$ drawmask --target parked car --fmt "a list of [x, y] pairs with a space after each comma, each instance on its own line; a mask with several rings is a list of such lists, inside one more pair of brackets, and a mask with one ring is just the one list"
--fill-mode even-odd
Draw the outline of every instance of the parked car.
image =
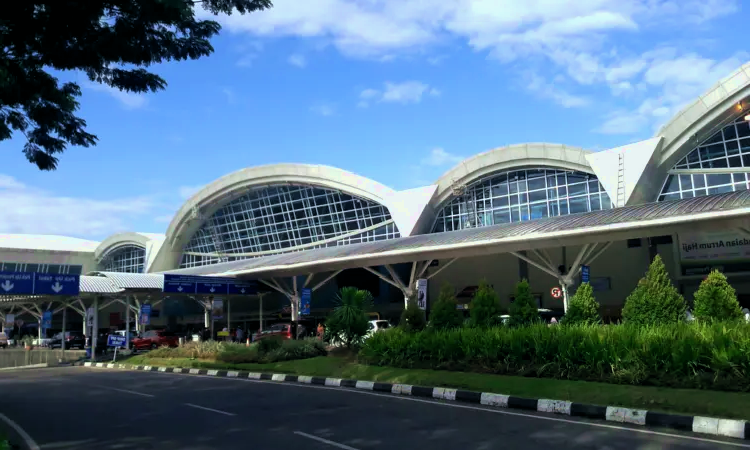
[[[273, 338], [278, 338], [288, 340], [292, 338], [292, 334], [291, 329], [292, 325], [288, 323], [277, 323], [262, 331], [256, 332], [253, 336], [253, 342], [264, 339]], [[303, 337], [307, 336], [307, 328], [303, 325], [298, 325], [297, 336], [299, 337]]]
[[155, 349], [162, 346], [175, 347], [179, 346], [179, 337], [173, 332], [162, 330], [152, 330], [144, 333], [138, 337], [132, 339], [132, 346], [134, 350]]
[[7, 336], [5, 332], [0, 332], [0, 348], [7, 348], [9, 345], [9, 341]]
[[[85, 339], [83, 333], [80, 331], [65, 331], [65, 349], [83, 349], [85, 346]], [[62, 333], [57, 333], [50, 339], [49, 346], [51, 348], [62, 348]]]
[[390, 328], [390, 323], [386, 320], [370, 320], [368, 326], [368, 331], [365, 336], [365, 340], [375, 334], [374, 333], [382, 331], [386, 329]]

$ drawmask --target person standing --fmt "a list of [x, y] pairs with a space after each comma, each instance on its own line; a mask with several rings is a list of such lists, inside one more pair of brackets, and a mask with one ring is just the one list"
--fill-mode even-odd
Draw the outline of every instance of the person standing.
[[236, 339], [239, 344], [243, 343], [244, 333], [242, 329], [238, 326], [236, 330]]

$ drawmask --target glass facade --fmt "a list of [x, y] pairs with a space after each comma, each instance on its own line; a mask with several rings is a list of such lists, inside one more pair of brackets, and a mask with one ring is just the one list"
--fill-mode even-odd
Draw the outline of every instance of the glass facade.
[[83, 266], [79, 265], [57, 264], [15, 263], [17, 262], [0, 262], [0, 271], [13, 272], [34, 272], [52, 274], [63, 274], [80, 275], [82, 272]]
[[[273, 254], [317, 248], [396, 238], [400, 236], [387, 208], [371, 201], [334, 190], [310, 186], [281, 185], [253, 189], [223, 206], [207, 220], [191, 239], [183, 251], [180, 268], [213, 264], [220, 261], [218, 257], [196, 254], [217, 253], [223, 255], [229, 261]], [[239, 252], [245, 255], [232, 257]]]
[[547, 168], [536, 168], [497, 173], [466, 186], [463, 195], [456, 196], [440, 210], [432, 232], [454, 231], [471, 227], [495, 225], [612, 208], [612, 202], [594, 175], [578, 172]]
[[129, 245], [118, 248], [106, 255], [99, 265], [101, 271], [135, 273], [143, 273], [145, 266], [145, 249], [141, 247], [133, 245]]
[[[680, 173], [669, 173], [657, 201], [675, 200], [748, 189], [748, 181], [747, 173], [738, 171], [731, 174], [732, 168], [742, 168], [746, 171], [750, 170], [750, 124], [742, 117], [727, 125], [693, 150], [676, 164], [672, 170]], [[730, 169], [727, 173], [707, 173], [701, 169]]]

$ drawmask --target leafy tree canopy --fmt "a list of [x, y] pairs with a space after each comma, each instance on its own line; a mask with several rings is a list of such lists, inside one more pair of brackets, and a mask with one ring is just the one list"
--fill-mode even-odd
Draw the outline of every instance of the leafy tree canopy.
[[195, 19], [195, 6], [201, 6], [215, 15], [237, 11], [241, 14], [267, 9], [272, 6], [271, 0], [89, 0], [83, 1], [61, 0], [24, 0], [4, 2], [0, 19], [0, 141], [10, 139], [15, 131], [25, 134], [26, 140], [23, 151], [28, 160], [44, 171], [57, 168], [58, 156], [69, 145], [88, 147], [97, 144], [97, 136], [86, 131], [86, 122], [75, 114], [79, 108], [80, 86], [73, 82], [60, 83], [49, 71], [81, 71], [93, 82], [134, 93], [155, 92], [166, 88], [168, 82], [145, 68], [164, 61], [195, 59], [210, 55], [214, 50], [209, 40], [221, 30], [216, 21]]

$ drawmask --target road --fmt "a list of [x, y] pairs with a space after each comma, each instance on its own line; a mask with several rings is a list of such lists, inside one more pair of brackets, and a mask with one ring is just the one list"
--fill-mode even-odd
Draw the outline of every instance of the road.
[[43, 449], [172, 449], [189, 450], [234, 449], [273, 450], [283, 448], [313, 450], [359, 450], [428, 448], [432, 450], [555, 449], [604, 449], [608, 450], [703, 449], [724, 450], [750, 447], [748, 443], [670, 432], [660, 433], [637, 428], [535, 413], [525, 413], [343, 389], [149, 372], [70, 367], [6, 372], [0, 373], [0, 412], [20, 426]]

